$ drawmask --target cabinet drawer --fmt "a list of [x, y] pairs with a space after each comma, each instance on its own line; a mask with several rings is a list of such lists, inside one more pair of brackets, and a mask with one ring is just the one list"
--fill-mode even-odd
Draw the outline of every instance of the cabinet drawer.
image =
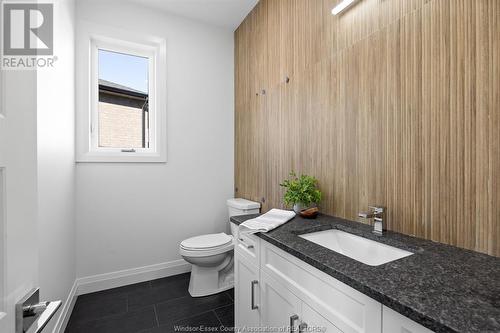
[[380, 333], [382, 328], [381, 317], [383, 305], [326, 274], [270, 244], [263, 241], [261, 245], [261, 269], [286, 287], [314, 309], [342, 332], [363, 333]]
[[247, 235], [239, 233], [236, 241], [235, 248], [238, 253], [247, 260], [254, 265], [259, 266], [260, 262], [260, 238], [254, 235]]

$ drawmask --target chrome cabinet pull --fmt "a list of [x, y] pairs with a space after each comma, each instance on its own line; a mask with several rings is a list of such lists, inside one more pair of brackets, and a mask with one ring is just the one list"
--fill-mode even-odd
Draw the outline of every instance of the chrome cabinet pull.
[[299, 333], [302, 333], [307, 329], [308, 325], [304, 322], [302, 322], [299, 326]]
[[251, 283], [251, 309], [254, 310], [258, 309], [258, 305], [255, 304], [255, 290], [254, 286], [258, 284], [258, 282], [257, 280], [253, 280]]
[[294, 333], [295, 329], [295, 321], [299, 319], [299, 316], [295, 314], [291, 316], [290, 317], [290, 324], [289, 331], [290, 333]]

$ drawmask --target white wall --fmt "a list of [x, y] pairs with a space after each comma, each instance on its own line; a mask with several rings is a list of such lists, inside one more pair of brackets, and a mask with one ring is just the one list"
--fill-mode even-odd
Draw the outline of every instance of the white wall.
[[89, 1], [77, 1], [77, 30], [81, 20], [109, 25], [115, 28], [161, 37], [167, 39], [167, 142], [168, 148], [166, 164], [126, 164], [78, 163], [76, 172], [77, 186], [77, 276], [82, 277], [179, 260], [178, 247], [181, 240], [198, 234], [226, 231], [227, 217], [225, 200], [233, 195], [234, 97], [233, 32], [128, 4], [121, 1]]
[[[38, 70], [37, 112], [38, 174], [38, 216], [39, 258], [39, 283], [42, 300], [66, 300], [75, 280], [76, 275], [75, 252], [75, 147], [74, 143], [75, 133], [74, 124], [75, 110], [75, 69], [74, 65], [75, 5], [74, 0], [56, 0], [54, 4], [54, 53], [58, 58], [54, 68]], [[51, 331], [58, 319], [54, 318], [46, 329], [47, 333]]]
[[15, 303], [33, 288], [37, 286], [38, 280], [37, 203], [37, 195], [36, 118], [36, 87], [37, 75], [36, 71], [4, 71], [5, 79], [5, 118], [0, 120], [0, 167], [4, 167], [5, 189], [4, 235], [0, 235], [0, 255], [5, 258], [5, 276], [0, 276], [0, 282], [5, 288], [5, 304], [1, 304], [8, 316], [0, 321], [0, 332], [14, 332], [15, 317], [14, 307]]

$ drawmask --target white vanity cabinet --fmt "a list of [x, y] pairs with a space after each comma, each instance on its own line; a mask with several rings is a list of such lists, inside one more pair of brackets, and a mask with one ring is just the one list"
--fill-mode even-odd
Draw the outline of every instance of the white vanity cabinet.
[[432, 333], [432, 331], [404, 316], [385, 306], [383, 306], [383, 332], [398, 333]]
[[260, 271], [259, 267], [253, 264], [241, 254], [241, 250], [235, 249], [235, 261], [234, 265], [235, 271], [235, 288], [234, 292], [235, 298], [235, 326], [240, 328], [253, 327], [260, 327], [260, 311], [258, 305], [260, 301], [260, 291], [259, 289]]
[[[238, 239], [235, 249], [235, 324], [237, 330], [248, 331], [254, 328], [253, 332], [330, 333], [409, 333], [427, 333], [431, 332], [420, 325], [386, 307], [376, 301], [269, 243], [254, 236]], [[384, 323], [381, 322], [384, 315]]]

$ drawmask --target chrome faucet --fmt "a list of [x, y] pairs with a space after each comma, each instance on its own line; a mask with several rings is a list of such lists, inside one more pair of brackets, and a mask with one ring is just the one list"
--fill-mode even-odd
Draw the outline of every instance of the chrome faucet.
[[367, 212], [361, 212], [357, 215], [361, 218], [368, 219], [372, 219], [374, 220], [373, 227], [373, 233], [374, 233], [381, 236], [383, 234], [384, 224], [383, 226], [384, 213], [385, 209], [382, 207], [369, 206], [369, 211]]

